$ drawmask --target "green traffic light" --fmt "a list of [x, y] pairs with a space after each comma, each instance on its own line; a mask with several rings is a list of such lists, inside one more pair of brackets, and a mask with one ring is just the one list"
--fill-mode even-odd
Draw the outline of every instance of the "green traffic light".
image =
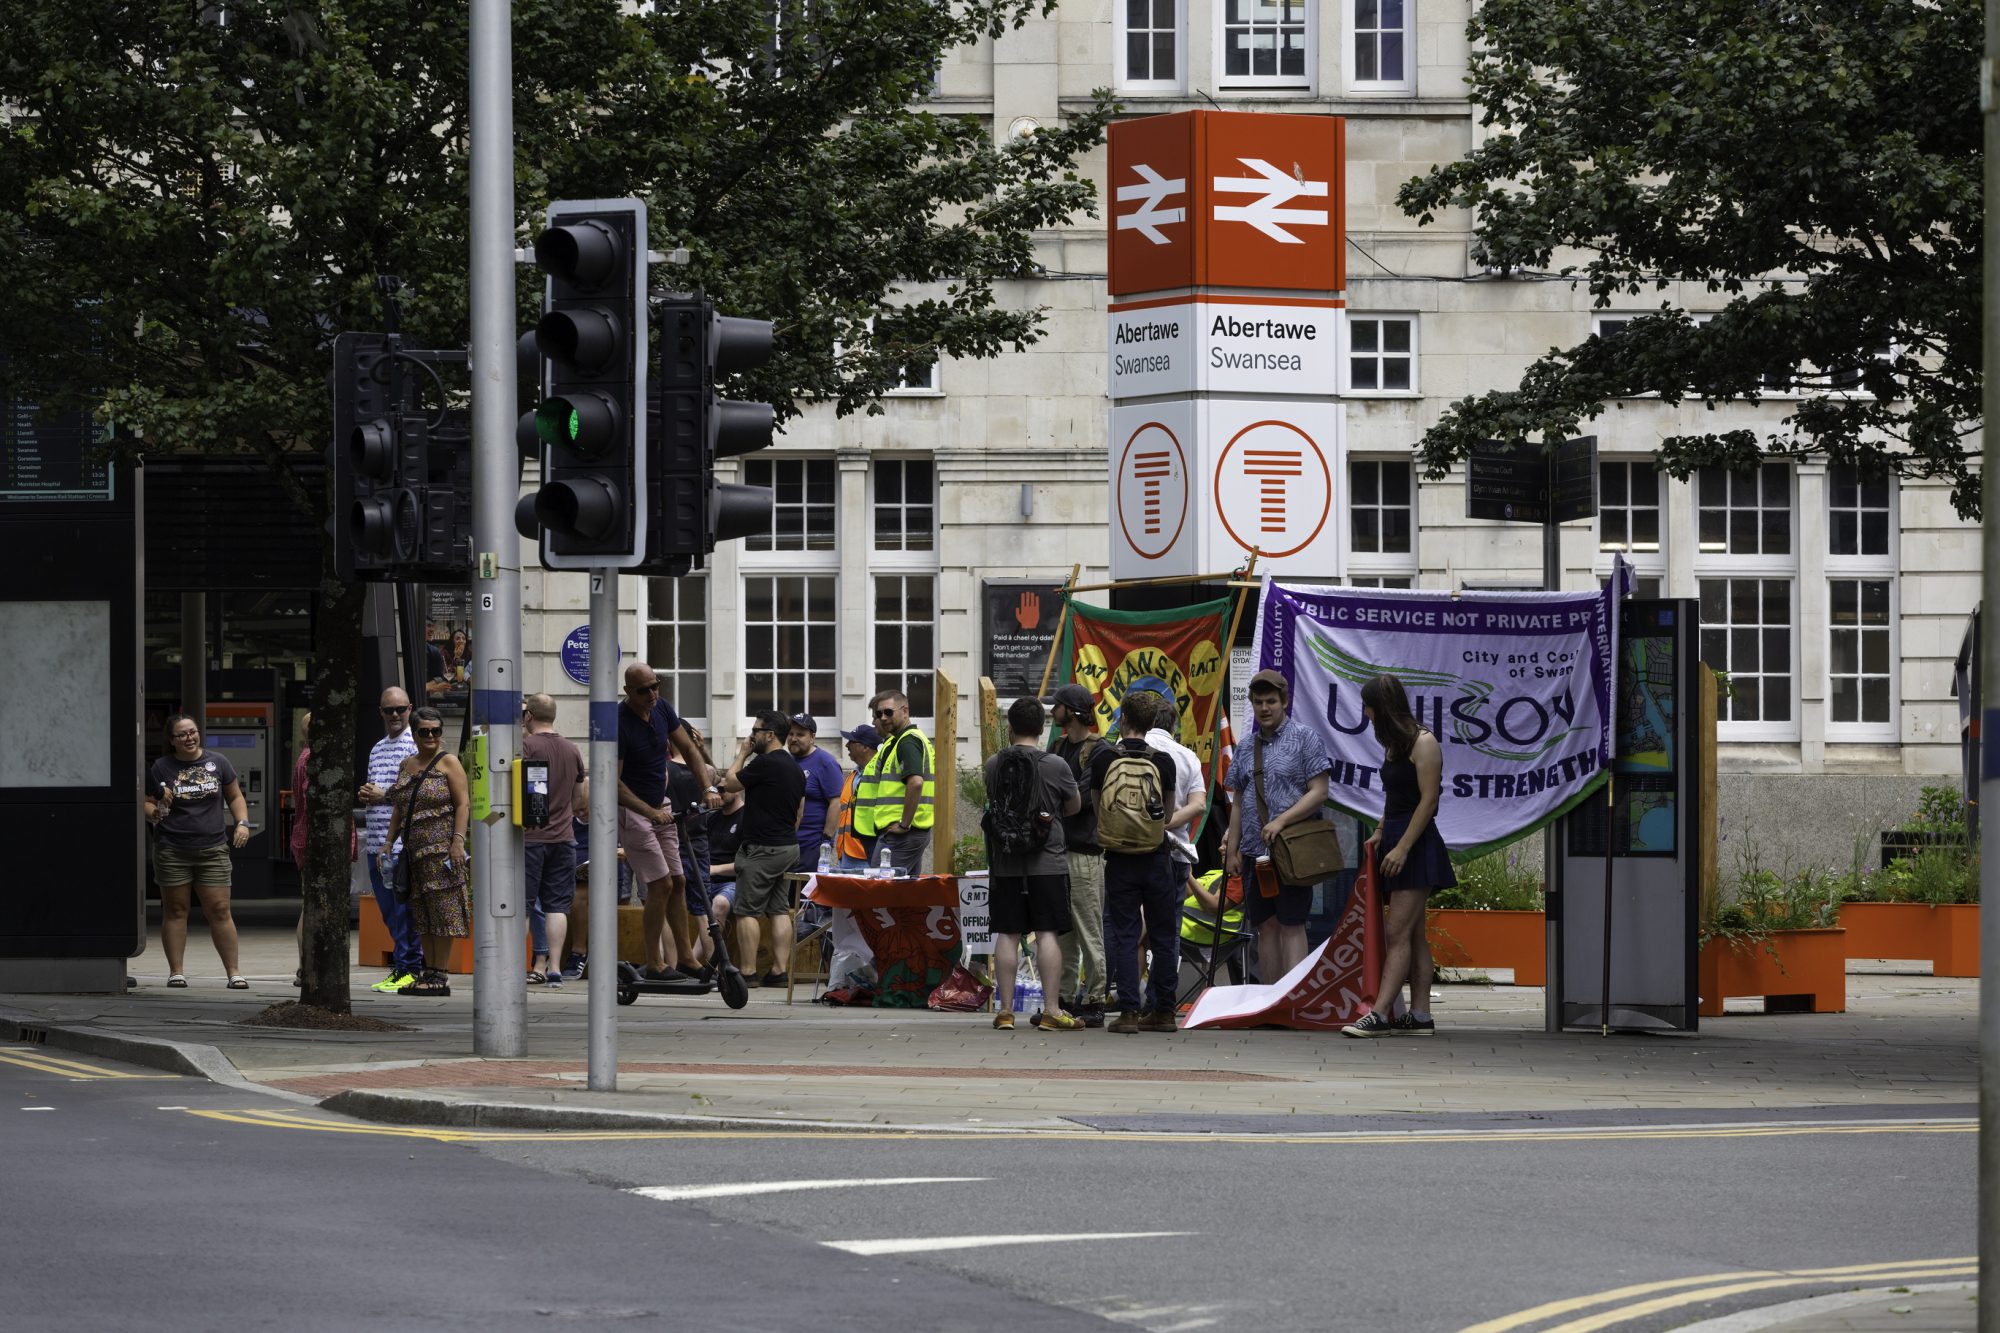
[[544, 442], [558, 446], [574, 445], [581, 433], [580, 414], [568, 399], [558, 397], [545, 400], [537, 409], [535, 417], [537, 433]]

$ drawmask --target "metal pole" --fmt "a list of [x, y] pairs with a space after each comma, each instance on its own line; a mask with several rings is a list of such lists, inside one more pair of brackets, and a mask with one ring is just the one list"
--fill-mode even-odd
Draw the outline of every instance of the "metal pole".
[[513, 776], [521, 708], [520, 548], [513, 518], [516, 501], [517, 335], [510, 0], [472, 0], [470, 12], [470, 288], [474, 503], [473, 653], [477, 664], [470, 703], [473, 721], [486, 729], [492, 820], [474, 825], [474, 1052], [485, 1058], [512, 1058], [526, 1055], [522, 838], [511, 818]]
[[588, 916], [587, 1037], [588, 1050], [587, 1085], [591, 1091], [617, 1091], [617, 1048], [615, 998], [617, 969], [618, 874], [617, 751], [618, 666], [617, 635], [618, 593], [616, 570], [602, 569], [590, 572], [590, 710], [589, 769], [591, 797], [589, 821], [590, 907]]
[[[1559, 591], [1561, 582], [1560, 531], [1551, 514], [1543, 522], [1543, 556], [1542, 587], [1548, 591]], [[1560, 1027], [1557, 998], [1562, 959], [1551, 946], [1545, 997], [1545, 1024], [1548, 1031], [1558, 1031]], [[1549, 890], [1557, 886], [1557, 868], [1560, 851], [1559, 821], [1552, 821], [1544, 828], [1543, 843], [1545, 899]], [[1545, 902], [1552, 920], [1557, 908]], [[1551, 924], [1548, 937], [1553, 942], [1556, 928]], [[1544, 492], [1545, 504], [1551, 498]], [[1608, 979], [1605, 996], [1608, 1002]], [[1552, 458], [1547, 465], [1553, 470]]]
[[195, 718], [205, 736], [208, 729], [206, 685], [207, 650], [206, 631], [206, 597], [204, 592], [182, 592], [181, 597], [181, 619], [180, 710]]
[[[1979, 1284], [1978, 1326], [1982, 1333], [2000, 1333], [2000, 984], [1980, 987]], [[2000, 105], [1996, 105], [1995, 78], [2000, 64], [2000, 0], [1986, 0], [1984, 11], [1984, 51], [1979, 82], [1984, 144], [1984, 217], [1982, 438], [2000, 419]], [[1979, 621], [1982, 716], [1978, 718], [1981, 742], [1980, 803], [1987, 814], [2000, 810], [2000, 679], [2000, 469], [1982, 459], [1982, 595]], [[2000, 817], [1981, 820], [1980, 890], [1982, 902], [2000, 906]], [[2000, 968], [2000, 910], [1982, 913], [1981, 942], [1982, 969]]]

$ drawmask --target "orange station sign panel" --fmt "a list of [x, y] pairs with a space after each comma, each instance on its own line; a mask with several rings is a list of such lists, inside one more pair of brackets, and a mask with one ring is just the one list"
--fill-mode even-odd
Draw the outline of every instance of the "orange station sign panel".
[[1205, 109], [1115, 123], [1109, 131], [1111, 230], [1108, 291], [1113, 297], [1202, 286], [1295, 291], [1344, 290], [1344, 120], [1338, 117], [1211, 111]]

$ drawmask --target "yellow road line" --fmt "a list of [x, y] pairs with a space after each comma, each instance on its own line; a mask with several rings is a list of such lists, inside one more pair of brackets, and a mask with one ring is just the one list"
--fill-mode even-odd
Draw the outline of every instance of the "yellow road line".
[[[1818, 1277], [1769, 1279], [1725, 1285], [1665, 1296], [1552, 1327], [1542, 1333], [1589, 1333], [1665, 1311], [1737, 1294], [1781, 1288], [1820, 1285], [1853, 1280]], [[1978, 1275], [1977, 1262], [1956, 1267], [1903, 1270], [1869, 1275], [1869, 1284]]]
[[177, 1079], [184, 1076], [176, 1074], [135, 1074], [55, 1057], [36, 1050], [32, 1052], [8, 1050], [0, 1052], [0, 1062], [35, 1071], [78, 1080], [144, 1080]]
[[1745, 1269], [1637, 1284], [1550, 1302], [1464, 1328], [1460, 1333], [1501, 1333], [1587, 1309], [1682, 1288], [1701, 1287], [1700, 1291], [1644, 1302], [1585, 1320], [1546, 1329], [1541, 1333], [1579, 1333], [1681, 1305], [1763, 1287], [1864, 1280], [1885, 1281], [1893, 1278], [1959, 1275], [1962, 1265], [1977, 1264], [1973, 1257], [1907, 1260], [1815, 1269]]
[[259, 1109], [246, 1111], [194, 1110], [191, 1115], [254, 1126], [379, 1136], [424, 1138], [445, 1142], [600, 1142], [604, 1141], [794, 1139], [821, 1141], [915, 1141], [969, 1144], [985, 1141], [1070, 1141], [1100, 1143], [1208, 1143], [1250, 1146], [1360, 1146], [1759, 1138], [1822, 1135], [1976, 1134], [1977, 1124], [1920, 1122], [1909, 1124], [1702, 1128], [1541, 1133], [1373, 1134], [1334, 1137], [1293, 1135], [1031, 1131], [971, 1134], [930, 1131], [848, 1131], [775, 1128], [771, 1130], [494, 1130], [382, 1125], [325, 1119], [309, 1113]]

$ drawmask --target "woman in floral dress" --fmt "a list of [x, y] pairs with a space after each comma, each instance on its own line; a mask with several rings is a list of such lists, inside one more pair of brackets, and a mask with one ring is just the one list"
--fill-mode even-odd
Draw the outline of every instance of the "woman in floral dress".
[[[426, 968], [416, 983], [398, 993], [413, 996], [449, 996], [450, 989], [445, 969], [453, 939], [469, 937], [471, 910], [468, 873], [469, 784], [457, 756], [443, 750], [444, 720], [435, 708], [419, 707], [412, 716], [417, 752], [402, 762], [398, 778], [387, 795], [393, 813], [385, 847], [393, 848], [400, 833], [403, 838], [403, 855], [412, 857], [410, 905], [416, 929], [422, 934]], [[414, 808], [410, 804], [413, 784], [415, 788]]]

